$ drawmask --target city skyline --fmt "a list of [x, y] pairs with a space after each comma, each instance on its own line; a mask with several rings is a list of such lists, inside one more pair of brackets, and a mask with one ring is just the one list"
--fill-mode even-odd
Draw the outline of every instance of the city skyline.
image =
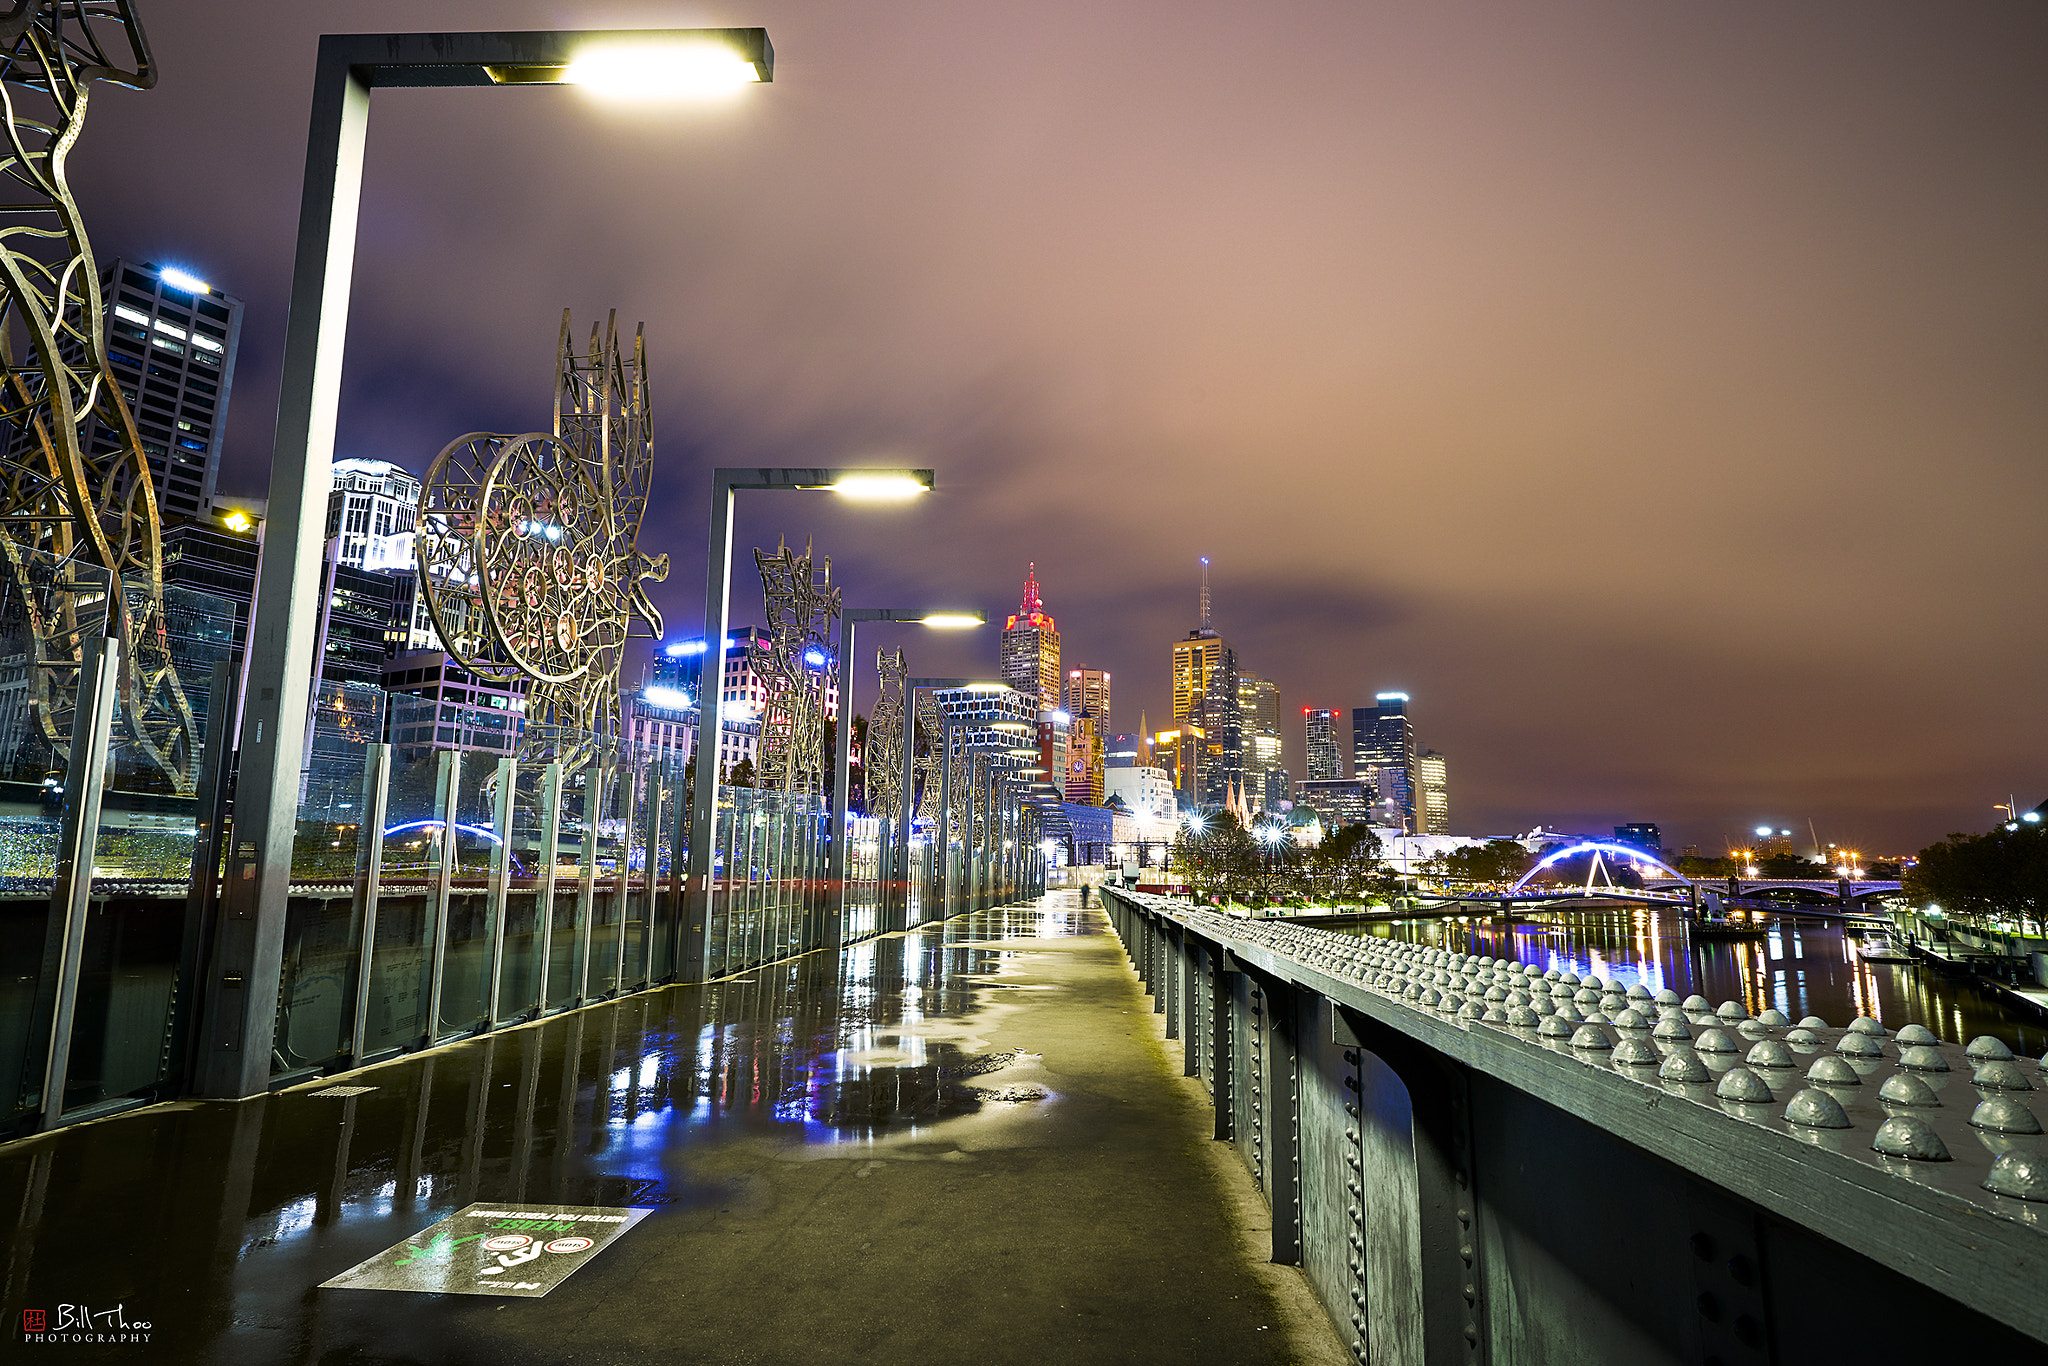
[[[1428, 700], [1429, 739], [1457, 762], [1456, 825], [1481, 830], [1658, 820], [1674, 843], [1714, 844], [1768, 818], [1873, 847], [1912, 848], [1995, 819], [1991, 807], [2047, 770], [2028, 520], [2044, 495], [2031, 317], [2045, 272], [2024, 244], [2038, 238], [2047, 17], [1989, 6], [1866, 8], [1787, 13], [1743, 5], [1672, 15], [1585, 3], [1512, 14], [1452, 4], [1410, 14], [1283, 10], [1255, 33], [1215, 8], [1122, 19], [1157, 42], [1143, 74], [1059, 40], [1082, 16], [1057, 5], [1013, 18], [909, 8], [880, 28], [813, 6], [771, 2], [732, 18], [771, 25], [785, 63], [764, 98], [648, 124], [566, 91], [527, 91], [482, 104], [439, 91], [390, 92], [374, 124], [338, 454], [423, 467], [449, 431], [528, 428], [560, 307], [647, 316], [656, 348], [658, 537], [679, 567], [657, 595], [675, 633], [694, 635], [708, 466], [903, 461], [939, 468], [941, 493], [889, 527], [795, 494], [746, 501], [742, 543], [813, 533], [873, 601], [948, 598], [994, 610], [1014, 600], [1014, 565], [1035, 558], [1061, 579], [1062, 626], [1157, 719], [1167, 684], [1156, 644], [1186, 630], [1189, 562], [1216, 558], [1219, 621], [1287, 707], [1348, 708], [1395, 687]], [[102, 90], [73, 171], [101, 256], [182, 266], [244, 302], [243, 344], [222, 476], [228, 493], [257, 492], [268, 457], [313, 39], [332, 16], [228, 2], [157, 22], [158, 90]], [[606, 210], [540, 208], [512, 225], [490, 209], [517, 164], [566, 164], [594, 146]], [[366, 3], [345, 27], [544, 28], [560, 17], [539, 3]], [[904, 642], [934, 674], [986, 670], [986, 638]], [[1164, 480], [1209, 493], [1168, 517], [1131, 515]], [[628, 2], [605, 22], [692, 22], [692, 8]], [[1245, 71], [1307, 62], [1278, 98]], [[1423, 509], [1356, 536], [1368, 505]], [[519, 154], [462, 155], [491, 125]], [[1003, 49], [1002, 81], [956, 54]], [[1298, 728], [1286, 725], [1285, 766], [1304, 772]], [[224, 64], [253, 73], [231, 87], [205, 77]], [[1281, 34], [1318, 33], [1304, 59]]]

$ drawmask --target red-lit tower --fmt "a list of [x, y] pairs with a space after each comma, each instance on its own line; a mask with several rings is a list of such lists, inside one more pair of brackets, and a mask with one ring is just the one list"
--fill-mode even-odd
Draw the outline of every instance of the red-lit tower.
[[1058, 710], [1061, 700], [1060, 640], [1054, 619], [1044, 611], [1033, 563], [1028, 566], [1020, 612], [1008, 617], [1000, 639], [1000, 665], [1002, 678], [1008, 685], [1035, 700], [1038, 711]]

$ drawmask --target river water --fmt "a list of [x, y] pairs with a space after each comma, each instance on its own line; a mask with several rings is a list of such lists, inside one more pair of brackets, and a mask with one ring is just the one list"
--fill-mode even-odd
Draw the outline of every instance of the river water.
[[1499, 924], [1422, 919], [1342, 928], [1336, 932], [1392, 938], [1585, 974], [1596, 972], [1626, 986], [1639, 981], [1653, 994], [1668, 987], [1682, 997], [1697, 993], [1716, 1005], [1734, 999], [1754, 1014], [1772, 1006], [1796, 1020], [1813, 1014], [1840, 1028], [1859, 1015], [1871, 1016], [1889, 1029], [1919, 1022], [1945, 1039], [1962, 1042], [1987, 1033], [2002, 1040], [2022, 1056], [2039, 1057], [2048, 1049], [2048, 1023], [1964, 978], [1947, 976], [1920, 965], [1866, 962], [1860, 956], [1861, 943], [1832, 922], [1775, 918], [1766, 937], [1750, 939], [1692, 939], [1684, 917], [1669, 908], [1622, 906], [1613, 911], [1560, 913], [1512, 926], [1506, 938]]

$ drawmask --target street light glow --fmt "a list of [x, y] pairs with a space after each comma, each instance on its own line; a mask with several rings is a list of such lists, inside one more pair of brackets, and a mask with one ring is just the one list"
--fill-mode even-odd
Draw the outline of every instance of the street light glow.
[[911, 474], [899, 471], [879, 471], [870, 473], [847, 473], [829, 486], [834, 492], [858, 501], [906, 501], [929, 491], [926, 484]]
[[646, 688], [641, 695], [643, 701], [652, 706], [673, 710], [687, 709], [692, 703], [688, 694], [682, 690], [660, 685], [655, 685]]
[[728, 96], [763, 79], [759, 67], [730, 48], [716, 43], [699, 42], [683, 44], [634, 44], [587, 49], [576, 56], [557, 78], [563, 83], [581, 85], [601, 96], [636, 99], [702, 99]]
[[160, 278], [164, 284], [189, 293], [210, 293], [210, 287], [207, 282], [187, 272], [175, 267], [165, 267], [160, 272]]
[[979, 614], [939, 612], [932, 612], [921, 618], [921, 624], [931, 629], [948, 630], [973, 628], [984, 624], [984, 618]]

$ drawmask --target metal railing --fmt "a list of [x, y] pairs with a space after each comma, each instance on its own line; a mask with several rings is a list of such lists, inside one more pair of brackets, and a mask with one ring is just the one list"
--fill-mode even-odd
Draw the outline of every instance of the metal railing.
[[1650, 995], [1496, 960], [1274, 921], [1245, 921], [1170, 899], [1105, 888], [1104, 905], [1168, 1031], [1214, 1099], [1216, 1138], [1233, 1143], [1272, 1208], [1274, 1261], [1300, 1266], [1360, 1362], [1771, 1362], [1914, 1359], [1926, 1353], [1994, 1352], [2000, 1360], [2036, 1359], [2048, 1337], [2048, 1157], [2035, 1112], [2048, 1075], [1990, 1039], [1957, 1046], [1910, 1026], [1891, 1036], [1871, 1019], [1841, 1027]]

